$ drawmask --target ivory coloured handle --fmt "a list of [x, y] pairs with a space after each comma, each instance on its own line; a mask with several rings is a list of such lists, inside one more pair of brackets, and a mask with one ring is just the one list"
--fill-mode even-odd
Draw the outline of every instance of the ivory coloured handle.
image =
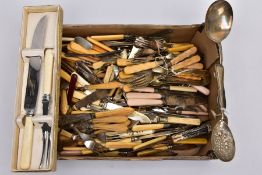
[[136, 125], [132, 127], [132, 131], [138, 131], [153, 130], [160, 129], [164, 128], [165, 125], [163, 124], [147, 124], [143, 125]]
[[53, 67], [54, 59], [53, 54], [53, 50], [51, 49], [47, 49], [45, 53], [44, 68], [44, 94], [49, 95], [50, 95], [51, 91], [52, 83]]
[[125, 116], [132, 114], [135, 110], [132, 108], [128, 107], [124, 107], [122, 108], [111, 110], [100, 112], [96, 112], [95, 115], [97, 118], [102, 117], [116, 116], [121, 115], [127, 115]]
[[195, 47], [193, 47], [189, 49], [180, 54], [174, 58], [170, 61], [171, 65], [174, 65], [181, 61], [182, 61], [192, 55], [196, 53], [197, 52], [197, 48]]
[[158, 67], [158, 66], [163, 64], [163, 61], [159, 61], [157, 62], [156, 61], [152, 62], [144, 63], [136, 65], [128, 66], [124, 68], [124, 73], [129, 74], [131, 74], [147, 70], [152, 69], [156, 67]]
[[95, 39], [97, 41], [102, 41], [117, 40], [123, 40], [124, 39], [124, 35], [122, 34], [118, 34], [120, 35], [106, 35], [92, 36], [89, 38]]
[[33, 127], [32, 117], [26, 117], [25, 121], [25, 125], [24, 129], [22, 142], [21, 155], [20, 164], [20, 168], [24, 170], [28, 170], [30, 167], [31, 163], [32, 151], [33, 135], [34, 125]]
[[195, 63], [199, 62], [201, 59], [199, 55], [196, 55], [183, 61], [178, 63], [179, 64], [177, 64], [173, 66], [172, 65], [172, 69], [176, 70], [184, 68]]
[[168, 123], [181, 124], [192, 125], [196, 125], [196, 126], [200, 125], [201, 121], [200, 119], [196, 118], [190, 118], [174, 117], [168, 117]]

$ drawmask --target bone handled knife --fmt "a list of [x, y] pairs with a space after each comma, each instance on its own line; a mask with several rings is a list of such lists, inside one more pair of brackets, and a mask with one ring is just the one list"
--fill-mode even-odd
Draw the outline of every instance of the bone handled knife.
[[[35, 108], [37, 100], [39, 83], [38, 81], [39, 77], [39, 71], [41, 67], [41, 56], [35, 56], [33, 57], [29, 57], [29, 68], [27, 82], [25, 99], [24, 106], [26, 113], [25, 123], [22, 141], [21, 151], [20, 166], [21, 170], [26, 170], [30, 168], [31, 162], [32, 151], [33, 135], [33, 131], [34, 129], [32, 120], [32, 116], [34, 116], [35, 112]], [[31, 49], [43, 49], [44, 47], [44, 43], [46, 30], [47, 18], [48, 17], [44, 16], [39, 21], [35, 29], [33, 36], [32, 42]]]
[[42, 101], [43, 105], [43, 115], [48, 115], [50, 99], [52, 86], [52, 82], [53, 68], [53, 50], [51, 49], [47, 49], [45, 53], [44, 64], [44, 93]]

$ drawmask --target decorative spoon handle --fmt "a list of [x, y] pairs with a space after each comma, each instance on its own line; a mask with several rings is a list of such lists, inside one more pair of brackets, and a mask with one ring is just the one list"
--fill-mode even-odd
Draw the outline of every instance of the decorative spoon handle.
[[225, 109], [226, 107], [225, 91], [224, 88], [224, 69], [222, 65], [220, 64], [216, 64], [215, 66], [215, 70], [216, 76], [218, 87], [218, 100], [219, 108], [221, 109]]

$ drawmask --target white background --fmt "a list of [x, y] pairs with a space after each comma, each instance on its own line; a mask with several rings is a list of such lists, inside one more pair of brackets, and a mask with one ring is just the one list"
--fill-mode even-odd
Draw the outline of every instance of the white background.
[[[261, 117], [262, 83], [261, 79], [262, 69], [262, 46], [261, 42], [262, 22], [262, 5], [261, 1], [257, 0], [242, 1], [238, 0], [229, 0], [234, 9], [234, 22], [232, 32], [229, 36], [223, 43], [225, 74], [225, 84], [227, 100], [227, 107], [229, 114], [230, 126], [235, 137], [237, 149], [235, 159], [229, 163], [223, 163], [219, 161], [58, 161], [56, 174], [87, 174], [91, 175], [100, 174], [124, 175], [157, 174], [177, 174], [182, 175], [186, 174], [217, 175], [261, 175], [262, 149], [261, 129], [262, 115]], [[59, 4], [64, 8], [64, 24], [167, 24], [187, 24], [200, 23], [204, 22], [206, 10], [213, 0], [130, 0], [126, 1], [122, 0], [77, 0], [71, 1], [67, 0], [61, 1], [50, 0], [44, 1], [35, 1], [31, 0], [19, 1], [1, 0], [0, 13], [0, 47], [1, 51], [0, 60], [0, 128], [0, 174], [3, 175], [11, 174], [10, 168], [11, 144], [13, 125], [13, 117], [17, 71], [17, 64], [22, 7], [28, 5], [55, 4]]]

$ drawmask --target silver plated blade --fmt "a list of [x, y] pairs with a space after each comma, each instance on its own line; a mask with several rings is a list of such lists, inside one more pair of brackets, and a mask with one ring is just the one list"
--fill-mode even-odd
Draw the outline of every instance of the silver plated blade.
[[47, 16], [43, 16], [39, 21], [37, 25], [36, 26], [33, 36], [32, 42], [31, 49], [40, 49], [44, 48], [44, 44], [46, 32], [47, 22]]

